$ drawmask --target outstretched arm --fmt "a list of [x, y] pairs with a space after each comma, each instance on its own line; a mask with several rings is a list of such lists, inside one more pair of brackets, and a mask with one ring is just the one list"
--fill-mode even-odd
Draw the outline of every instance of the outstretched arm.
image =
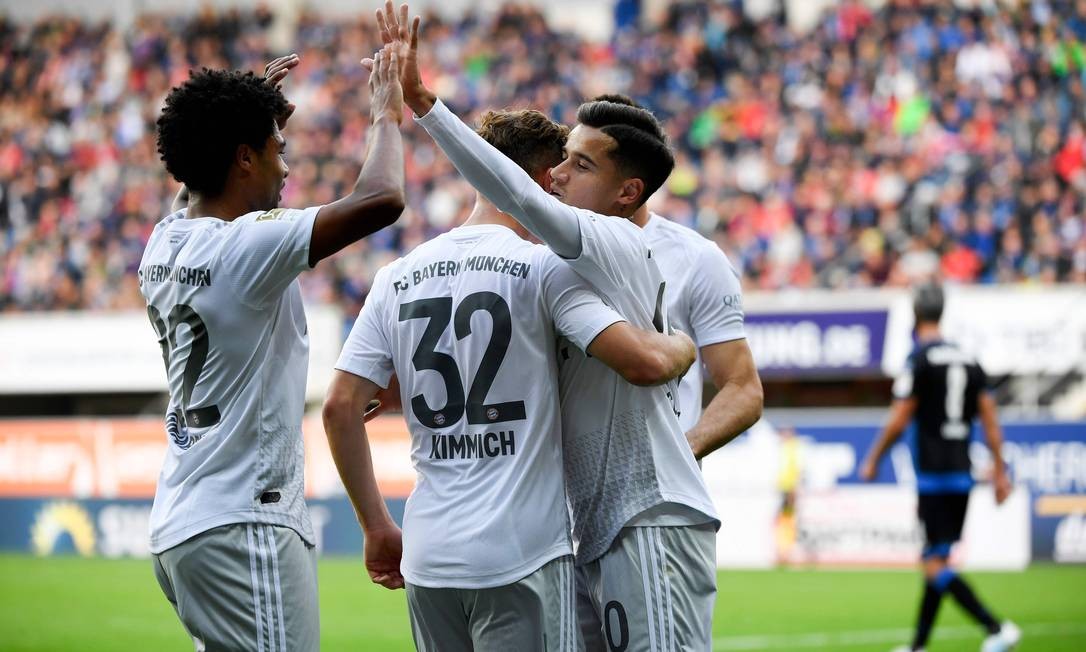
[[403, 112], [402, 93], [397, 72], [399, 66], [397, 54], [388, 47], [369, 60], [372, 123], [369, 133], [369, 149], [361, 171], [351, 194], [321, 208], [314, 222], [309, 261], [311, 266], [362, 238], [394, 223], [405, 207], [404, 188], [404, 162], [402, 140], [399, 128]]
[[377, 10], [378, 23], [384, 42], [394, 46], [402, 59], [401, 78], [405, 102], [418, 117], [416, 121], [425, 128], [465, 179], [500, 210], [512, 216], [556, 253], [565, 258], [577, 258], [581, 253], [581, 238], [577, 211], [549, 194], [524, 171], [460, 120], [422, 83], [418, 68], [418, 16], [413, 21], [408, 34], [406, 4], [401, 6], [399, 18], [393, 10], [391, 1], [387, 1], [384, 10]]

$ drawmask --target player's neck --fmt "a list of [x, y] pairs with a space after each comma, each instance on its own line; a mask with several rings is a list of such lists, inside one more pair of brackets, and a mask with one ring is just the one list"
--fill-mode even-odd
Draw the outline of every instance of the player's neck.
[[940, 340], [942, 337], [939, 327], [937, 323], [922, 322], [916, 326], [915, 331], [916, 339], [921, 342], [926, 342]]
[[510, 229], [523, 239], [529, 239], [529, 232], [509, 215], [500, 211], [492, 204], [481, 196], [477, 196], [476, 202], [472, 212], [462, 226], [499, 225]]
[[231, 193], [224, 193], [218, 197], [208, 198], [195, 193], [190, 195], [186, 218], [213, 217], [227, 221], [231, 221], [253, 210], [243, 198]]
[[640, 228], [645, 228], [649, 221], [651, 216], [647, 205], [643, 204], [633, 214], [630, 218], [631, 221]]

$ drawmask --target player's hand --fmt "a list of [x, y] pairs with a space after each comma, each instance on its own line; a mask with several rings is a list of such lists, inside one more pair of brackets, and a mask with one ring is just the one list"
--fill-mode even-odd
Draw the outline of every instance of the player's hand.
[[[290, 70], [298, 65], [300, 60], [297, 54], [292, 54], [275, 59], [266, 65], [264, 73], [264, 81], [278, 90], [282, 88], [282, 80], [286, 77]], [[296, 105], [288, 102], [286, 113], [278, 117], [276, 121], [280, 129], [285, 128], [287, 121], [296, 109]]]
[[436, 100], [436, 96], [423, 86], [418, 63], [418, 39], [420, 19], [417, 15], [408, 25], [409, 8], [407, 3], [401, 5], [398, 17], [390, 0], [386, 0], [384, 9], [377, 9], [376, 16], [382, 42], [396, 48], [399, 56], [399, 72], [403, 89], [405, 102], [417, 116], [422, 116], [429, 112]]
[[876, 464], [871, 460], [865, 460], [860, 469], [858, 474], [860, 479], [865, 482], [871, 482], [875, 478], [877, 469], [876, 468]]
[[398, 379], [397, 375], [393, 375], [390, 380], [388, 388], [379, 390], [376, 395], [374, 400], [364, 413], [364, 422], [368, 422], [380, 415], [389, 412], [402, 412], [403, 410]]
[[375, 123], [382, 118], [388, 118], [394, 120], [397, 125], [401, 124], [403, 117], [404, 98], [399, 76], [396, 72], [399, 66], [399, 56], [395, 48], [391, 45], [386, 45], [371, 58], [363, 59], [362, 64], [370, 73], [369, 85], [371, 92], [371, 120]]
[[995, 476], [993, 482], [995, 494], [995, 498], [997, 505], [1003, 504], [1009, 496], [1012, 490], [1012, 486], [1006, 473], [1000, 473]]
[[400, 565], [402, 557], [402, 531], [391, 523], [388, 527], [377, 530], [366, 531], [364, 535], [364, 562], [371, 581], [392, 590], [404, 588], [404, 580], [400, 572]]

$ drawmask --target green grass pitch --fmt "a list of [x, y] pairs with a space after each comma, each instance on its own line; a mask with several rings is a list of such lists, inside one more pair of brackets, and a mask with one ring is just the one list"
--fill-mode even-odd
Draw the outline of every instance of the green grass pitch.
[[[777, 571], [721, 571], [714, 624], [714, 650], [841, 650], [847, 652], [885, 651], [908, 640], [921, 587], [916, 572], [781, 570]], [[6, 652], [55, 650], [106, 651], [132, 650], [183, 651], [192, 649], [172, 610], [156, 585], [149, 561], [32, 557], [24, 555], [0, 555], [0, 648]], [[968, 578], [998, 616], [1016, 620], [1026, 633], [1020, 651], [1067, 652], [1086, 650], [1086, 568], [1038, 565], [1023, 573], [970, 573]], [[390, 592], [370, 584], [359, 561], [339, 558], [320, 561], [321, 626], [323, 650], [412, 650], [403, 591]], [[949, 599], [942, 606], [929, 652], [978, 650], [982, 635]]]

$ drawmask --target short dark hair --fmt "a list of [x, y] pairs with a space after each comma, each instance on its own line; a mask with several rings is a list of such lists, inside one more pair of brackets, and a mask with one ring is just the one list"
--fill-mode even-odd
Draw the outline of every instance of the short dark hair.
[[562, 151], [569, 133], [569, 128], [552, 120], [538, 110], [513, 110], [489, 111], [482, 117], [477, 133], [528, 173], [534, 176], [559, 164], [562, 159]]
[[598, 129], [615, 140], [617, 144], [609, 153], [610, 158], [616, 163], [620, 171], [627, 176], [641, 179], [646, 184], [638, 205], [642, 204], [664, 184], [674, 167], [674, 158], [667, 143], [667, 139], [659, 122], [651, 112], [638, 106], [606, 100], [583, 103], [578, 109], [577, 118], [580, 124]]
[[645, 107], [628, 96], [624, 94], [616, 93], [608, 93], [596, 96], [590, 101], [605, 101], [637, 108], [645, 109]]
[[161, 115], [157, 121], [157, 148], [168, 172], [192, 191], [209, 196], [217, 196], [223, 192], [229, 170], [238, 146], [245, 144], [261, 152], [272, 133], [276, 120], [287, 112], [288, 104], [282, 93], [251, 72], [204, 69], [198, 72], [191, 72], [188, 80], [169, 92]]
[[934, 283], [926, 283], [916, 288], [914, 295], [913, 306], [916, 323], [925, 322], [939, 322], [943, 312], [945, 300], [942, 288]]

